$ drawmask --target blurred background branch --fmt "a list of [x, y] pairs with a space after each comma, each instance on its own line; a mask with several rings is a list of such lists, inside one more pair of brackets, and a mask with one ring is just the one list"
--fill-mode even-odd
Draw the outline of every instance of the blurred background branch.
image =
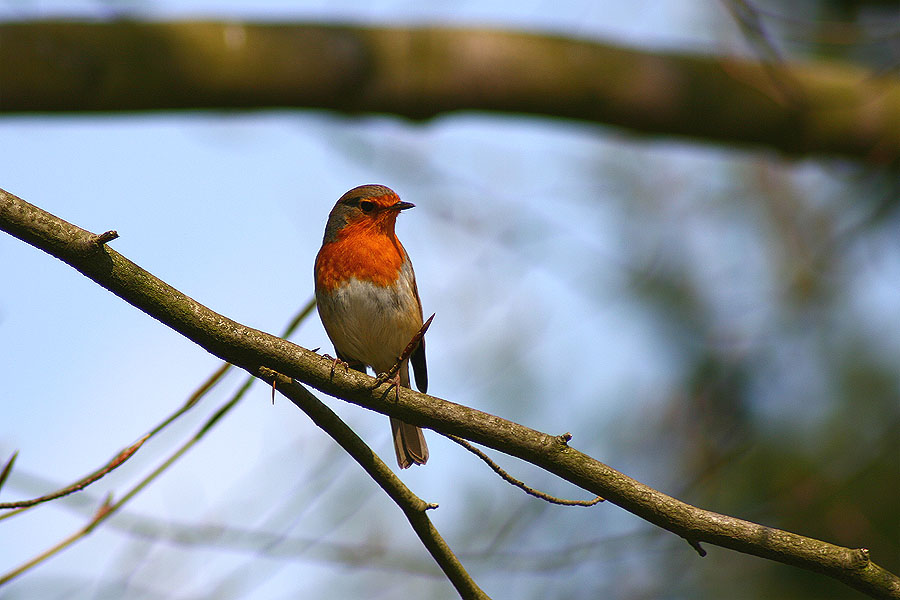
[[0, 24], [0, 56], [6, 66], [0, 113], [142, 111], [204, 109], [322, 108], [347, 113], [389, 113], [413, 119], [428, 119], [453, 111], [496, 111], [578, 119], [657, 136], [681, 136], [736, 146], [758, 145], [797, 155], [841, 155], [880, 165], [900, 157], [900, 79], [839, 62], [777, 63], [727, 56], [656, 52], [561, 37], [482, 29], [366, 27], [198, 21], [159, 23], [125, 21], [99, 22], [40, 21]]

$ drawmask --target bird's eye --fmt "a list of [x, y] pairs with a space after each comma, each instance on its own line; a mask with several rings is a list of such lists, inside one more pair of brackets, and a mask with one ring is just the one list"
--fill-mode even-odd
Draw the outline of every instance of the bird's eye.
[[369, 213], [373, 211], [375, 207], [375, 203], [367, 200], [363, 200], [359, 202], [360, 209], [365, 213]]

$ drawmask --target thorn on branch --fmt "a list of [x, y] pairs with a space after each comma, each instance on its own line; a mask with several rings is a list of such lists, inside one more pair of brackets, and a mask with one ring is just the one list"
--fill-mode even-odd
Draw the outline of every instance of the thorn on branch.
[[109, 513], [113, 510], [113, 497], [110, 492], [105, 498], [102, 504], [98, 508], [91, 521], [85, 528], [84, 533], [88, 533], [94, 529], [100, 522], [106, 518]]
[[15, 451], [11, 456], [3, 468], [2, 472], [0, 472], [0, 488], [1, 490], [6, 481], [12, 469], [18, 455], [18, 451]]
[[120, 237], [114, 229], [100, 234], [93, 234], [85, 239], [78, 240], [73, 243], [74, 249], [77, 253], [83, 256], [88, 256], [100, 250], [107, 243]]
[[[527, 494], [554, 504], [569, 506], [592, 506], [605, 500], [602, 497], [598, 496], [591, 500], [584, 501], [563, 499], [555, 497], [530, 487], [524, 483], [514, 478], [491, 459], [483, 452], [465, 440], [454, 435], [442, 433], [441, 434], [462, 446], [477, 456], [483, 461], [498, 475], [507, 482], [522, 490]], [[567, 434], [571, 439], [571, 435]]]

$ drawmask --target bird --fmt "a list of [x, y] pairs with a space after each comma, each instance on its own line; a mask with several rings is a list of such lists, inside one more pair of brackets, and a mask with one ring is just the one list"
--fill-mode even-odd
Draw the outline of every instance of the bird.
[[[353, 188], [340, 197], [329, 214], [321, 248], [316, 257], [314, 270], [316, 303], [321, 320], [339, 361], [363, 373], [368, 365], [378, 374], [389, 372], [423, 324], [423, 313], [412, 263], [395, 232], [395, 223], [400, 212], [415, 207], [412, 203], [402, 201], [394, 191], [384, 185], [368, 184]], [[402, 469], [426, 463], [430, 455], [422, 429], [391, 416], [392, 437], [398, 465]], [[409, 357], [402, 362], [394, 383], [410, 388], [409, 364], [411, 362], [417, 388], [424, 394], [427, 390], [427, 365], [424, 336]]]

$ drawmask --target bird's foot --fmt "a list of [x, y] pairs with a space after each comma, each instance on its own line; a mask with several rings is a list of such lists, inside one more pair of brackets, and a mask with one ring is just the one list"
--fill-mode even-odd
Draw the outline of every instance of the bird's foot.
[[350, 367], [348, 363], [344, 361], [339, 358], [333, 357], [327, 354], [323, 354], [324, 358], [332, 361], [331, 369], [330, 373], [330, 377], [333, 378], [336, 366], [340, 364], [344, 367], [345, 373], [348, 372]]
[[399, 373], [394, 373], [387, 372], [383, 373], [380, 373], [376, 376], [374, 384], [371, 389], [375, 389], [385, 383], [390, 383], [390, 387], [386, 390], [385, 395], [394, 388], [396, 400], [399, 401], [399, 390], [401, 386]]

